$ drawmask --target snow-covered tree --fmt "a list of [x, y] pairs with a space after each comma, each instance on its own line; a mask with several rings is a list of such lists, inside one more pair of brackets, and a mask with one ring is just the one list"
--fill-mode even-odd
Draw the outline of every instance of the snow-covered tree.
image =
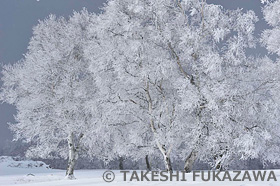
[[235, 79], [246, 64], [247, 58], [245, 54], [246, 48], [255, 46], [255, 41], [253, 35], [254, 23], [257, 19], [253, 12], [249, 11], [244, 13], [240, 10], [230, 11], [225, 10], [220, 6], [208, 4], [204, 1], [174, 1], [170, 0], [158, 1], [125, 1], [111, 0], [105, 10], [102, 27], [107, 38], [111, 43], [106, 51], [112, 54], [111, 59], [119, 81], [116, 92], [119, 96], [119, 102], [124, 103], [125, 117], [132, 129], [131, 134], [137, 143], [143, 143], [142, 134], [149, 134], [148, 138], [161, 151], [165, 160], [167, 170], [172, 170], [169, 162], [172, 149], [176, 156], [186, 157], [187, 153], [185, 170], [189, 171], [197, 157], [208, 162], [210, 158], [218, 157], [224, 153], [227, 146], [222, 144], [226, 139], [228, 146], [232, 140], [230, 131], [234, 124], [231, 113], [236, 102], [233, 98], [237, 97], [239, 88]]
[[[254, 77], [255, 87], [257, 93], [258, 91], [258, 96], [254, 96], [257, 101], [255, 101], [255, 111], [259, 111], [256, 119], [254, 120], [255, 124], [252, 129], [259, 130], [266, 134], [266, 140], [263, 138], [251, 138], [251, 147], [258, 150], [254, 151], [254, 156], [264, 161], [264, 162], [279, 163], [279, 156], [280, 150], [279, 146], [280, 142], [279, 129], [280, 129], [279, 124], [279, 104], [280, 78], [279, 74], [280, 66], [279, 59], [280, 53], [279, 49], [280, 45], [279, 41], [280, 27], [280, 14], [279, 10], [280, 6], [280, 0], [269, 0], [265, 1], [261, 1], [265, 4], [263, 11], [264, 18], [270, 28], [263, 31], [260, 40], [261, 44], [266, 48], [269, 55], [258, 61], [258, 71], [250, 77]], [[249, 148], [248, 152], [252, 152]]]
[[[116, 114], [111, 122], [114, 125], [119, 122], [118, 128], [129, 134], [127, 142], [131, 148], [135, 147], [132, 157], [136, 155], [137, 149], [141, 148], [143, 153], [137, 155], [137, 158], [144, 157], [148, 154], [157, 154], [155, 150], [155, 145], [164, 158], [167, 170], [171, 170], [170, 154], [178, 128], [175, 121], [179, 117], [179, 110], [183, 110], [180, 106], [180, 101], [178, 97], [179, 92], [177, 87], [181, 82], [185, 83], [185, 81], [180, 81], [181, 77], [176, 72], [174, 75], [175, 64], [170, 63], [169, 55], [163, 51], [146, 41], [150, 38], [141, 39], [141, 34], [146, 35], [145, 27], [140, 26], [141, 22], [136, 23], [130, 22], [138, 27], [131, 31], [128, 24], [128, 16], [124, 15], [123, 8], [126, 8], [126, 2], [116, 1], [110, 1], [108, 6], [105, 9], [105, 13], [100, 17], [101, 27], [103, 35], [102, 44], [108, 43], [102, 59], [107, 60], [113, 69], [116, 76], [112, 86], [115, 96], [112, 101], [112, 109], [116, 110], [111, 112]], [[178, 114], [175, 115], [175, 110], [178, 110]]]
[[[220, 163], [224, 166], [228, 166], [236, 159], [246, 160], [255, 158], [268, 162], [277, 163], [279, 159], [279, 138], [278, 134], [279, 124], [279, 120], [278, 116], [279, 110], [279, 98], [278, 94], [279, 90], [279, 62], [270, 59], [266, 56], [262, 58], [256, 55], [256, 56], [244, 59], [240, 66], [230, 67], [230, 71], [234, 72], [235, 78], [228, 82], [231, 90], [235, 92], [232, 97], [233, 105], [231, 105], [232, 109], [230, 113], [230, 125], [226, 125], [226, 130], [231, 131], [227, 133], [230, 137], [225, 138], [221, 138], [224, 148], [221, 149], [223, 156], [219, 156], [216, 161], [216, 165]], [[275, 45], [277, 40], [271, 34], [272, 30], [265, 30], [261, 37], [261, 41], [267, 48], [269, 52], [277, 52], [271, 47]], [[269, 24], [273, 25], [277, 20], [277, 11], [271, 9], [277, 6], [269, 3], [264, 10], [265, 18]]]
[[[99, 138], [93, 138], [95, 131], [99, 130], [100, 125], [97, 124], [100, 117], [98, 108], [99, 94], [98, 89], [94, 82], [94, 75], [88, 70], [89, 62], [85, 55], [84, 50], [87, 40], [87, 31], [89, 23], [95, 20], [95, 15], [84, 10], [79, 13], [76, 12], [67, 20], [63, 18], [57, 18], [52, 15], [34, 27], [33, 36], [29, 44], [28, 51], [25, 55], [24, 59], [13, 65], [5, 66], [3, 72], [3, 85], [1, 95], [1, 100], [16, 106], [17, 114], [15, 118], [17, 123], [9, 125], [15, 135], [15, 139], [23, 139], [28, 142], [32, 142], [33, 146], [28, 150], [27, 155], [33, 157], [51, 158], [56, 157], [68, 158], [69, 160], [66, 176], [70, 178], [74, 178], [73, 171], [79, 152], [88, 146], [89, 139], [93, 140], [89, 143], [94, 143]], [[88, 131], [93, 129], [95, 126], [95, 130], [90, 133]]]

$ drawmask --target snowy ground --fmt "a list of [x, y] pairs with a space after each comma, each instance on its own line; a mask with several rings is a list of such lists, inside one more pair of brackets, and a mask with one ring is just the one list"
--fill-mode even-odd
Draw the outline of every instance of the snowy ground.
[[116, 176], [114, 181], [110, 183], [105, 182], [102, 177], [105, 170], [78, 170], [75, 172], [76, 180], [68, 180], [64, 178], [65, 172], [64, 170], [57, 170], [51, 169], [46, 165], [42, 162], [26, 161], [15, 161], [8, 157], [0, 157], [0, 186], [18, 185], [27, 186], [96, 186], [128, 186], [133, 185], [137, 186], [144, 185], [148, 185], [152, 186], [155, 185], [178, 186], [192, 185], [195, 186], [257, 186], [280, 186], [280, 170], [275, 170], [275, 174], [277, 178], [278, 182], [272, 181], [257, 182], [253, 181], [235, 182], [226, 181], [224, 182], [220, 181], [210, 182], [196, 181], [192, 181], [193, 173], [187, 174], [186, 178], [188, 181], [184, 182], [180, 182], [175, 181], [171, 182], [139, 182], [135, 181], [129, 182], [130, 181], [123, 182], [123, 174], [118, 171], [114, 171]]

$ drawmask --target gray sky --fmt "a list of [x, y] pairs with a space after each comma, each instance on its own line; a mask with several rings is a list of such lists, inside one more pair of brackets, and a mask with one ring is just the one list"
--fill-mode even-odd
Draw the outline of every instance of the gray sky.
[[[54, 14], [58, 16], [70, 16], [74, 10], [78, 11], [85, 7], [90, 11], [99, 12], [99, 8], [107, 1], [105, 0], [33, 0], [0, 0], [0, 63], [2, 64], [13, 63], [21, 59], [26, 51], [30, 37], [32, 36], [32, 27], [37, 24], [39, 19], [43, 19], [50, 14]], [[267, 27], [262, 18], [260, 0], [207, 0], [208, 3], [220, 4], [229, 9], [243, 8], [245, 10], [254, 10], [261, 20], [257, 25], [257, 30], [256, 34], [260, 34], [263, 29]], [[6, 140], [11, 140], [12, 136], [7, 126], [7, 122], [13, 122], [13, 116], [16, 112], [14, 107], [6, 104], [0, 104], [0, 149]], [[259, 48], [253, 51], [256, 53], [264, 53], [263, 49]]]

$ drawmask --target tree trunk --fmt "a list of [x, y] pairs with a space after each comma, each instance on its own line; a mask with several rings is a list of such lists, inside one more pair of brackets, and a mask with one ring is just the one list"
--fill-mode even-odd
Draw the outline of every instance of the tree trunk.
[[[224, 156], [221, 154], [219, 155], [214, 156], [214, 160], [217, 161], [218, 160], [218, 161], [215, 166], [215, 170], [217, 170], [221, 171], [223, 169], [222, 165], [222, 161], [221, 158]], [[219, 161], [218, 158], [220, 158], [220, 159]]]
[[157, 145], [163, 156], [165, 165], [167, 171], [172, 173], [173, 171], [171, 162], [170, 158], [170, 154], [172, 147], [169, 148], [169, 150], [166, 150], [165, 145], [161, 145], [157, 140]]
[[192, 171], [193, 167], [193, 165], [197, 157], [197, 152], [193, 150], [186, 159], [184, 167], [184, 170], [188, 173]]
[[221, 161], [219, 161], [215, 168], [215, 170], [217, 170], [221, 171], [222, 169], [222, 165]]
[[[172, 147], [172, 146], [167, 150], [165, 147], [165, 145], [162, 145], [157, 138], [157, 133], [156, 129], [154, 125], [154, 121], [153, 119], [151, 116], [150, 120], [150, 125], [151, 129], [155, 136], [156, 140], [155, 139], [157, 146], [162, 154], [164, 158], [165, 165], [168, 172], [172, 172], [172, 167], [170, 159], [170, 154]], [[145, 89], [148, 102], [149, 106], [149, 111], [150, 115], [152, 116], [152, 110], [153, 112], [152, 103], [152, 99], [149, 90], [149, 81], [147, 81], [147, 85], [146, 89]]]
[[146, 155], [145, 158], [146, 166], [148, 171], [151, 171], [151, 168], [148, 155]]
[[171, 173], [173, 172], [173, 171], [170, 158], [169, 155], [164, 155], [164, 160], [166, 168], [167, 171]]
[[76, 161], [76, 154], [74, 144], [74, 139], [73, 132], [71, 132], [68, 137], [68, 146], [69, 150], [68, 165], [66, 173], [66, 177], [69, 179], [75, 179], [74, 174], [74, 168]]
[[68, 137], [67, 142], [68, 140], [69, 155], [68, 160], [68, 164], [66, 173], [66, 177], [69, 179], [77, 179], [74, 176], [74, 169], [76, 162], [78, 158], [78, 153], [80, 146], [80, 141], [83, 136], [81, 133], [78, 139], [77, 144], [75, 147], [74, 140], [74, 136], [73, 132], [71, 132]]
[[75, 158], [71, 159], [73, 158], [69, 159], [68, 163], [68, 167], [66, 173], [66, 177], [69, 179], [76, 179], [74, 176], [74, 168], [76, 161], [76, 159]]
[[119, 170], [124, 170], [123, 163], [123, 158], [121, 156], [119, 159]]

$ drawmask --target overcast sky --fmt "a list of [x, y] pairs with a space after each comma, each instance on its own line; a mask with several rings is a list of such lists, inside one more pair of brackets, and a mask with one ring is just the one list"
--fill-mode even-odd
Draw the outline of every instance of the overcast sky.
[[[21, 59], [26, 51], [30, 37], [32, 36], [32, 27], [37, 24], [39, 19], [43, 19], [50, 14], [54, 14], [58, 16], [65, 16], [67, 17], [72, 14], [73, 10], [80, 11], [84, 6], [90, 11], [99, 12], [99, 9], [107, 0], [0, 0], [0, 63], [2, 64], [13, 63]], [[256, 27], [256, 34], [260, 34], [263, 29], [267, 27], [262, 17], [260, 0], [207, 0], [208, 3], [220, 4], [229, 9], [243, 8], [245, 10], [254, 10], [258, 16], [260, 20]], [[0, 107], [0, 149], [6, 140], [11, 140], [12, 136], [8, 129], [7, 124], [9, 122], [13, 122], [13, 115], [16, 113], [15, 108], [6, 104], [2, 104]], [[253, 52], [257, 53], [264, 53], [263, 49], [259, 48]]]

